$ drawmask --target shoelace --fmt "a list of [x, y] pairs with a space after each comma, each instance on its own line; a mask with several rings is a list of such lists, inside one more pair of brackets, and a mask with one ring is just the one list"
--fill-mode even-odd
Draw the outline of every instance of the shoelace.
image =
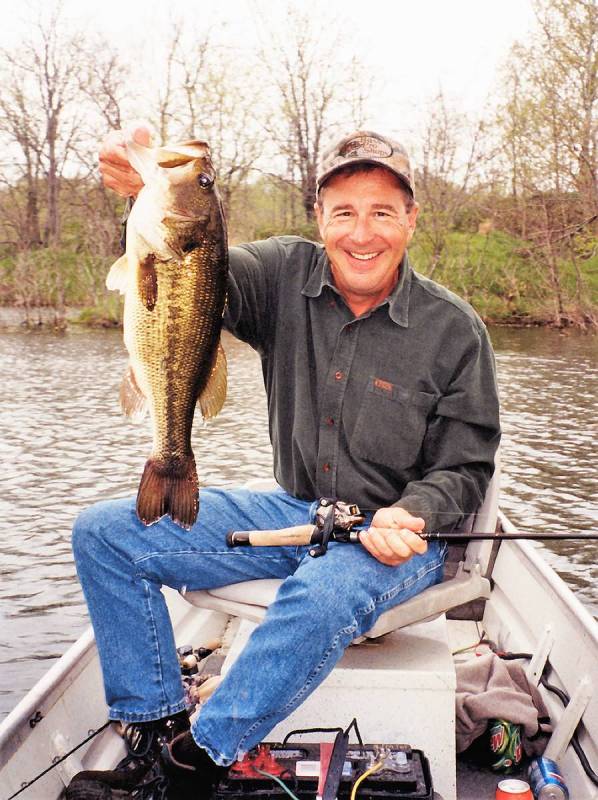
[[135, 800], [167, 800], [167, 794], [169, 786], [169, 781], [162, 769], [160, 762], [158, 760], [151, 768], [149, 773], [144, 780], [143, 785], [132, 792], [131, 797]]
[[143, 762], [150, 764], [158, 756], [165, 738], [161, 736], [158, 730], [149, 726], [140, 726], [135, 723], [130, 723], [124, 728], [123, 737], [127, 751], [127, 755], [116, 765], [116, 770], [134, 769]]
[[149, 726], [140, 726], [134, 723], [131, 723], [126, 726], [123, 736], [129, 756], [136, 758], [145, 758], [150, 752], [157, 738], [161, 748], [160, 738], [157, 729]]

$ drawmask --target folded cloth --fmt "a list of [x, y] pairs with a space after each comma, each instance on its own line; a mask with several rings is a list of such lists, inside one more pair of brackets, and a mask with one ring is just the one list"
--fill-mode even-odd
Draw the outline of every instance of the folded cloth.
[[549, 732], [549, 719], [545, 705], [536, 687], [528, 683], [523, 667], [517, 661], [506, 661], [491, 652], [456, 664], [457, 687], [456, 692], [456, 752], [463, 752], [486, 730], [489, 719], [504, 719], [522, 726], [522, 741], [525, 752], [529, 755], [540, 755], [546, 746], [546, 737], [542, 735]]

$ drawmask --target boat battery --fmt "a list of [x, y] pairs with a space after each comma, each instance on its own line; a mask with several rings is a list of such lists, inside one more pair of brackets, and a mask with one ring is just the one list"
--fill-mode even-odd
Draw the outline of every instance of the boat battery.
[[[266, 798], [273, 800], [288, 800], [289, 795], [278, 781], [283, 782], [299, 800], [313, 800], [317, 793], [320, 771], [320, 744], [268, 744], [264, 743], [247, 754], [244, 759], [233, 764], [226, 778], [221, 781], [213, 797], [217, 800], [240, 800], [244, 798]], [[407, 745], [393, 744], [377, 745], [367, 744], [362, 747], [350, 746], [345, 756], [338, 793], [338, 800], [349, 800], [355, 782], [376, 764], [380, 765], [359, 784], [358, 795], [360, 800], [379, 800], [386, 798], [405, 800], [432, 800], [434, 794], [428, 761], [423, 752]]]

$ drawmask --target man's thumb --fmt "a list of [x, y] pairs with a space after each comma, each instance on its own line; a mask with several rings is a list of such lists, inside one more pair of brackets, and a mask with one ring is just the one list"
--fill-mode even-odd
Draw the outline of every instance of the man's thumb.
[[127, 138], [143, 146], [150, 146], [152, 137], [150, 128], [148, 124], [142, 121], [136, 121], [127, 125], [125, 130], [126, 138]]

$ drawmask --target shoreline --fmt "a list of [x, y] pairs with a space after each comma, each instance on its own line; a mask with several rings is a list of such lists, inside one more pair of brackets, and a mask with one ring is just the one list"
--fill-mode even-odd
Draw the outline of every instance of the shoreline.
[[[92, 309], [79, 307], [68, 307], [61, 309], [46, 306], [27, 308], [16, 306], [0, 306], [0, 332], [19, 330], [43, 330], [53, 329], [57, 331], [63, 331], [75, 328], [84, 329], [122, 329], [122, 324], [99, 314], [94, 314]], [[542, 327], [556, 330], [571, 329], [587, 332], [598, 333], [598, 319], [588, 315], [586, 318], [564, 319], [561, 325], [556, 325], [554, 319], [515, 316], [510, 318], [501, 318], [497, 319], [482, 317], [485, 324], [490, 326], [520, 328], [538, 328]]]

